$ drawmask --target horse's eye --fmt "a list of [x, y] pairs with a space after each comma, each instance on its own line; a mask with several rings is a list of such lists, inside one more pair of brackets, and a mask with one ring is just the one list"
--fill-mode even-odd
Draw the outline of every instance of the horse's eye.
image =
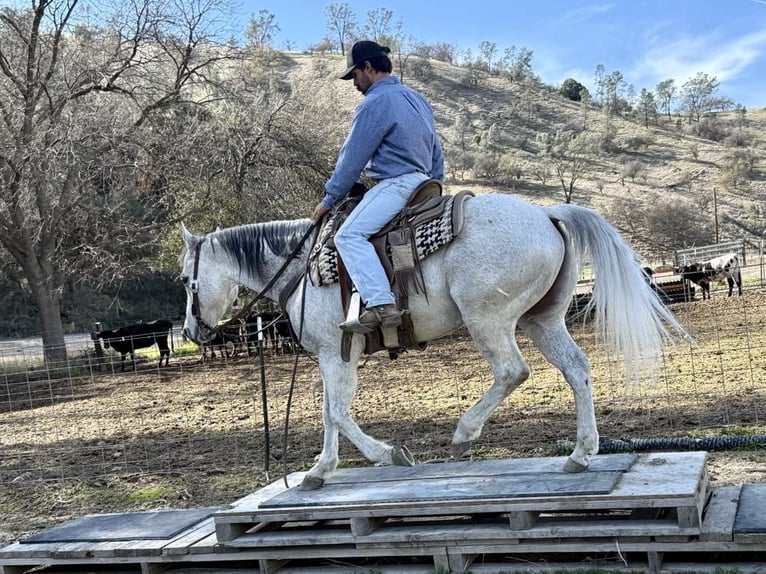
[[184, 275], [180, 275], [182, 276], [179, 276], [180, 281], [185, 285], [187, 285], [189, 281], [189, 280], [188, 276]]

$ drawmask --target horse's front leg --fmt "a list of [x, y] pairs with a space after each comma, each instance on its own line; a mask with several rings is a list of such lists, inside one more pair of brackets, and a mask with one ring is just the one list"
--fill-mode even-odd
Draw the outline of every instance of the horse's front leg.
[[414, 465], [414, 460], [406, 447], [393, 447], [364, 433], [351, 416], [351, 406], [357, 383], [357, 365], [362, 350], [357, 349], [348, 363], [344, 363], [337, 352], [323, 356], [320, 352], [319, 360], [320, 370], [322, 374], [324, 391], [323, 404], [324, 441], [322, 452], [317, 462], [304, 477], [301, 487], [304, 491], [321, 487], [328, 475], [338, 467], [338, 434], [341, 433], [353, 443], [369, 461], [404, 466]]
[[329, 413], [330, 411], [326, 388], [325, 384], [322, 413], [323, 425], [324, 430], [323, 435], [323, 444], [322, 451], [316, 463], [305, 476], [301, 484], [301, 490], [314, 490], [322, 486], [326, 476], [335, 471], [338, 463], [338, 429]]

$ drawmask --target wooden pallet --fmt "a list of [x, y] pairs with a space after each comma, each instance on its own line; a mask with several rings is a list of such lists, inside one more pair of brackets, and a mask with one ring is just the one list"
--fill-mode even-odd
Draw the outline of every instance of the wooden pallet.
[[[339, 470], [321, 490], [306, 493], [296, 489], [305, 473], [296, 473], [277, 481], [167, 539], [151, 539], [13, 544], [0, 550], [0, 574], [20, 574], [33, 567], [46, 567], [46, 573], [73, 566], [98, 574], [120, 568], [127, 572], [154, 574], [172, 567], [173, 572], [316, 572], [373, 570], [383, 572], [506, 572], [521, 559], [528, 571], [540, 556], [548, 568], [556, 566], [556, 556], [630, 557], [630, 570], [661, 571], [664, 556], [684, 555], [700, 561], [704, 556], [766, 553], [766, 484], [718, 489], [708, 495], [704, 453], [658, 453], [650, 454], [599, 455], [588, 472], [572, 475], [561, 472], [564, 458], [445, 463], [404, 468], [386, 467]], [[344, 563], [348, 567], [328, 571], [327, 563]], [[622, 563], [611, 562], [608, 569], [615, 569]]]
[[590, 469], [583, 473], [564, 473], [562, 457], [449, 463], [422, 465], [404, 469], [393, 467], [345, 469], [337, 472], [320, 490], [305, 492], [294, 487], [267, 498], [270, 493], [262, 492], [214, 515], [219, 542], [231, 542], [253, 528], [260, 532], [257, 544], [263, 544], [273, 529], [296, 532], [295, 522], [305, 522], [310, 525], [335, 520], [347, 520], [353, 536], [365, 536], [387, 525], [472, 518], [506, 521], [505, 537], [523, 538], [548, 535], [546, 529], [555, 529], [559, 536], [564, 527], [557, 521], [566, 520], [572, 532], [579, 533], [583, 522], [591, 521], [595, 515], [613, 520], [634, 519], [638, 516], [663, 516], [662, 534], [684, 536], [698, 533], [707, 486], [706, 453], [690, 453], [602, 455], [595, 457]]

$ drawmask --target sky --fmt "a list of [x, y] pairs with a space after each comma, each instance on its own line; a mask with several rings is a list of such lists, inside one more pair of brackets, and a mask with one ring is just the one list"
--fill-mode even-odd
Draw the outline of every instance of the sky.
[[448, 42], [462, 51], [470, 48], [475, 58], [479, 53], [479, 44], [484, 41], [495, 42], [500, 56], [508, 46], [533, 50], [532, 69], [544, 82], [557, 86], [570, 76], [594, 92], [593, 81], [597, 65], [603, 64], [606, 72], [619, 71], [638, 94], [643, 87], [653, 92], [658, 82], [673, 78], [678, 87], [701, 71], [721, 82], [716, 95], [729, 98], [749, 109], [766, 107], [766, 0], [617, 0], [592, 2], [575, 0], [393, 0], [378, 1], [354, 0], [332, 2], [324, 0], [241, 0], [242, 23], [263, 9], [273, 13], [280, 30], [275, 39], [275, 47], [301, 49], [317, 43], [327, 35], [325, 8], [331, 4], [348, 4], [362, 25], [369, 11], [384, 7], [394, 12], [393, 22], [401, 21], [404, 33], [423, 43]]

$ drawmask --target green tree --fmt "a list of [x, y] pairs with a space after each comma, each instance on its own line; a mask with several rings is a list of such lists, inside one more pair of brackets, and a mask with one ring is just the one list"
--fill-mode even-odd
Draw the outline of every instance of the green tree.
[[643, 120], [645, 127], [648, 127], [650, 120], [656, 120], [657, 110], [657, 105], [653, 93], [643, 88], [640, 93], [638, 100], [637, 110]]
[[660, 109], [665, 110], [668, 118], [671, 119], [671, 110], [672, 104], [676, 97], [676, 91], [675, 80], [671, 79], [660, 81], [656, 86], [655, 91]]
[[626, 87], [626, 83], [624, 79], [623, 75], [620, 71], [616, 70], [607, 75], [605, 79], [605, 102], [610, 111], [617, 114], [622, 108], [621, 101], [623, 93]]
[[559, 89], [559, 93], [566, 98], [573, 101], [582, 101], [583, 92], [587, 90], [585, 86], [572, 78], [567, 78], [562, 84]]

